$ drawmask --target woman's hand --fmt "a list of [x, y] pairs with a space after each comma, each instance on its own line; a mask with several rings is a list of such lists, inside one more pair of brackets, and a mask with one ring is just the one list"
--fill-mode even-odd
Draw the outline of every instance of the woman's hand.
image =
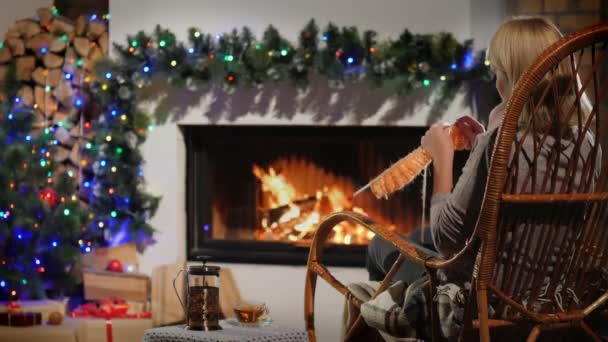
[[449, 127], [441, 124], [435, 124], [430, 127], [422, 138], [421, 141], [421, 145], [431, 156], [435, 163], [453, 159], [454, 152], [454, 148], [449, 131]]
[[421, 139], [421, 146], [430, 154], [433, 159], [433, 172], [434, 176], [433, 187], [433, 193], [447, 193], [451, 192], [453, 184], [452, 174], [453, 165], [454, 149], [451, 137], [447, 126], [434, 124]]

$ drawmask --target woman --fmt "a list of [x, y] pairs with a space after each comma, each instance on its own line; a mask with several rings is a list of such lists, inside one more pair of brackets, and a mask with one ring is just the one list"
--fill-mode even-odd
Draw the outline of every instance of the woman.
[[[543, 51], [563, 37], [558, 29], [547, 20], [540, 18], [518, 18], [503, 23], [493, 35], [487, 52], [491, 67], [496, 76], [496, 88], [503, 102], [491, 112], [487, 131], [477, 135], [462, 174], [454, 186], [452, 177], [454, 150], [449, 134], [443, 125], [433, 125], [422, 138], [421, 144], [433, 158], [433, 192], [430, 211], [430, 234], [422, 234], [417, 229], [407, 238], [410, 242], [446, 259], [463, 249], [474, 230], [484, 195], [494, 141], [503, 118], [506, 105], [516, 84], [524, 72]], [[555, 91], [544, 97], [544, 102], [538, 102], [550, 81], [548, 75], [532, 93], [539, 108], [533, 118], [525, 109], [521, 114], [518, 126], [517, 140], [522, 142], [523, 155], [533, 155], [540, 136], [547, 132], [552, 132], [541, 147], [535, 166], [537, 178], [543, 179], [549, 166], [556, 163], [551, 157], [556, 145], [560, 145], [560, 158], [557, 162], [558, 167], [567, 169], [574, 146], [574, 137], [578, 127], [578, 117], [570, 110], [577, 99], [569, 88], [573, 75], [568, 58], [550, 75], [556, 79]], [[601, 156], [596, 160], [594, 177], [589, 177], [582, 181], [584, 164], [594, 145], [593, 136], [588, 133], [575, 162], [575, 173], [569, 177], [564, 173], [560, 174], [551, 182], [526, 182], [530, 162], [521, 161], [516, 164], [517, 172], [507, 180], [514, 193], [535, 193], [560, 192], [563, 184], [574, 184], [574, 189], [578, 189], [581, 181], [585, 186], [592, 186], [599, 173]], [[407, 311], [426, 299], [416, 294], [424, 268], [406, 260], [393, 279], [411, 285], [405, 293], [405, 298], [400, 304], [393, 294], [391, 299], [407, 317], [402, 318], [405, 325], [394, 325], [399, 336], [422, 336], [415, 322], [421, 323], [417, 315]], [[371, 280], [382, 280], [399, 254], [397, 250], [377, 236], [369, 246], [367, 264]], [[461, 284], [470, 279], [474, 261], [474, 256], [448, 274], [444, 282]], [[382, 314], [377, 314], [382, 308], [370, 308], [373, 304], [365, 304], [362, 308], [362, 313], [368, 324], [383, 330]], [[582, 102], [583, 123], [589, 112], [588, 100], [583, 94]], [[571, 135], [551, 134], [566, 125]], [[479, 133], [470, 125], [467, 130], [468, 135]], [[446, 334], [450, 329], [442, 324], [442, 331]], [[372, 313], [380, 318], [374, 325]], [[419, 238], [423, 235], [431, 237], [423, 241]], [[581, 85], [577, 78], [575, 83]]]

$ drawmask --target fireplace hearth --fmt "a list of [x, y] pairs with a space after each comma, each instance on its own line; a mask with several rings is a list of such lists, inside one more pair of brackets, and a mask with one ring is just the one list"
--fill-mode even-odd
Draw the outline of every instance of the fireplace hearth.
[[[193, 125], [181, 127], [187, 147], [187, 171], [186, 186], [188, 227], [187, 231], [188, 259], [193, 260], [200, 255], [210, 255], [217, 261], [228, 262], [288, 264], [305, 264], [310, 243], [317, 225], [322, 217], [336, 211], [349, 210], [365, 213], [395, 231], [404, 234], [420, 224], [421, 212], [421, 178], [387, 200], [377, 200], [368, 192], [352, 198], [353, 192], [406, 153], [418, 146], [424, 127], [299, 126], [242, 126]], [[335, 229], [325, 253], [327, 264], [339, 266], [360, 266], [364, 264], [366, 248], [374, 234], [359, 226], [345, 222]]]

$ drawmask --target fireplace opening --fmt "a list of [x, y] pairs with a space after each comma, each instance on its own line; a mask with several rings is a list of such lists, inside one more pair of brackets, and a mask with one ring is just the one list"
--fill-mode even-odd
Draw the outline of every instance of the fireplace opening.
[[[405, 235], [421, 223], [421, 178], [388, 199], [377, 200], [370, 192], [365, 192], [353, 199], [352, 193], [405, 154], [418, 146], [425, 127], [297, 126], [193, 126], [181, 126], [187, 149], [187, 176], [186, 180], [188, 228], [188, 259], [193, 260], [199, 255], [211, 255], [217, 261], [286, 264], [305, 264], [309, 247], [318, 223], [324, 216], [337, 211], [350, 210], [368, 215], [390, 229]], [[331, 233], [325, 255], [327, 264], [343, 266], [360, 266], [364, 264], [366, 248], [374, 234], [355, 224], [342, 223]], [[463, 159], [460, 155], [456, 162], [462, 164]]]

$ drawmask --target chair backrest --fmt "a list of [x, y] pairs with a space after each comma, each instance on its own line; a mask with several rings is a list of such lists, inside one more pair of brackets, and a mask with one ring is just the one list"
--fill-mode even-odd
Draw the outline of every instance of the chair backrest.
[[608, 74], [608, 24], [602, 24], [578, 32], [562, 39], [543, 52], [517, 83], [495, 143], [485, 195], [476, 231], [483, 244], [477, 264], [478, 286], [487, 287], [497, 301], [493, 307], [497, 318], [512, 319], [522, 316], [530, 318], [546, 317], [550, 314], [579, 312], [590, 305], [608, 299], [605, 290], [599, 290], [602, 274], [608, 264], [608, 158], [602, 156], [601, 143], [608, 141]]

